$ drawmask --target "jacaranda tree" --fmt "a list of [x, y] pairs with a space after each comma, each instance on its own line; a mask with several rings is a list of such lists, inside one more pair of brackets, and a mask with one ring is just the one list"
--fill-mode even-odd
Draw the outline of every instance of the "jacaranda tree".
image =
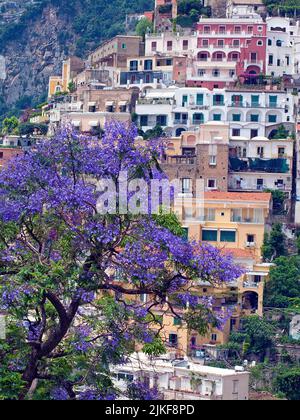
[[[15, 159], [0, 175], [0, 310], [7, 315], [7, 339], [0, 342], [0, 399], [114, 399], [120, 394], [113, 384], [110, 366], [124, 361], [134, 350], [137, 344], [145, 346], [151, 354], [165, 345], [158, 335], [161, 329], [161, 317], [157, 317], [157, 311], [167, 311], [185, 322], [187, 326], [204, 334], [209, 324], [221, 328], [226, 314], [214, 311], [212, 299], [197, 297], [193, 291], [199, 278], [217, 285], [240, 277], [241, 270], [234, 265], [230, 257], [223, 257], [217, 249], [200, 243], [188, 243], [173, 215], [132, 214], [124, 211], [108, 212], [99, 211], [98, 202], [107, 191], [99, 188], [97, 181], [105, 179], [117, 183], [121, 173], [127, 172], [128, 180], [143, 178], [148, 184], [151, 179], [163, 177], [157, 162], [161, 147], [157, 141], [144, 146], [135, 145], [136, 127], [114, 122], [108, 125], [101, 140], [82, 135], [68, 126], [63, 127], [53, 138], [44, 140], [32, 151]], [[157, 391], [133, 382], [128, 388], [126, 395], [133, 399], [157, 399]], [[128, 202], [135, 194], [129, 191]]]

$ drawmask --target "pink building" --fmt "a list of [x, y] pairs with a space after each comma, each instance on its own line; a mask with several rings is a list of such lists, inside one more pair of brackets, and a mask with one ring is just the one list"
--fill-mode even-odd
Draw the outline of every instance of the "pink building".
[[241, 78], [246, 83], [252, 83], [259, 74], [266, 73], [266, 61], [267, 25], [262, 20], [244, 19], [246, 20], [226, 19], [205, 19], [201, 19], [197, 25], [197, 54], [193, 57], [187, 81], [187, 86], [199, 86], [211, 89], [216, 88], [223, 88], [232, 84], [237, 78]]

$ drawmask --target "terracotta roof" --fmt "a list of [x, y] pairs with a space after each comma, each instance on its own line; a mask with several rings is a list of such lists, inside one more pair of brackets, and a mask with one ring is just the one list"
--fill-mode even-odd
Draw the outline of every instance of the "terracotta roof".
[[233, 258], [241, 258], [239, 259], [247, 258], [251, 259], [255, 258], [255, 254], [253, 250], [249, 249], [230, 248], [224, 248], [223, 250], [222, 248], [222, 253], [226, 255], [232, 255]]
[[257, 192], [259, 193], [227, 192], [216, 191], [213, 191], [209, 192], [205, 192], [203, 197], [207, 200], [214, 200], [235, 201], [270, 201], [272, 197], [272, 193], [263, 193]]

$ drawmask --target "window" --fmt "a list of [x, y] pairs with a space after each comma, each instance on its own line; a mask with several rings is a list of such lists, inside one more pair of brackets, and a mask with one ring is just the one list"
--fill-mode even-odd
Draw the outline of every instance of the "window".
[[136, 61], [130, 61], [130, 71], [137, 71], [138, 69], [138, 61], [134, 60]]
[[274, 59], [273, 55], [270, 54], [268, 58], [268, 65], [271, 66], [274, 64]]
[[259, 106], [259, 95], [251, 95], [251, 107], [255, 107]]
[[216, 180], [214, 179], [208, 179], [207, 186], [209, 189], [216, 189]]
[[211, 341], [213, 342], [217, 342], [217, 337], [218, 339], [217, 334], [211, 334]]
[[212, 166], [216, 166], [217, 162], [217, 156], [215, 155], [213, 155], [209, 157], [209, 165]]
[[250, 121], [253, 122], [258, 122], [259, 120], [259, 115], [257, 114], [251, 114], [250, 117]]
[[278, 157], [280, 158], [284, 157], [285, 153], [285, 148], [283, 147], [279, 147], [278, 150]]
[[183, 40], [183, 50], [188, 50], [189, 42], [188, 40]]
[[206, 34], [210, 34], [210, 30], [211, 30], [210, 26], [204, 26], [204, 31], [202, 31]]
[[277, 115], [269, 115], [268, 118], [268, 122], [271, 123], [276, 123], [277, 121]]
[[205, 39], [203, 40], [202, 41], [202, 46], [204, 47], [208, 47], [209, 45], [209, 40]]
[[235, 26], [234, 29], [234, 33], [236, 34], [240, 34], [241, 32], [241, 27], [239, 26]]
[[224, 96], [222, 95], [214, 95], [213, 98], [213, 105], [216, 106], [220, 105], [223, 106], [224, 104]]
[[239, 58], [239, 54], [237, 53], [232, 53], [230, 57], [230, 60], [228, 61], [232, 61], [234, 62], [238, 61]]
[[236, 242], [236, 231], [233, 231], [221, 230], [220, 241], [223, 242], [228, 242], [232, 243]]
[[276, 108], [277, 106], [277, 96], [270, 96], [269, 99], [269, 106], [272, 108]]
[[240, 122], [241, 120], [241, 114], [233, 114], [232, 117], [232, 121], [236, 122]]
[[177, 346], [178, 342], [178, 338], [177, 334], [170, 334], [169, 337], [169, 344], [172, 346]]
[[167, 41], [167, 49], [168, 51], [172, 51], [173, 46], [173, 42], [171, 41]]
[[199, 106], [202, 106], [203, 104], [204, 95], [202, 94], [197, 94], [196, 100], [196, 104]]
[[255, 242], [255, 236], [252, 234], [247, 234], [247, 243], [252, 244], [256, 243]]
[[213, 242], [217, 242], [218, 238], [218, 232], [217, 230], [213, 230], [203, 229], [202, 232], [202, 241]]
[[141, 115], [140, 118], [140, 125], [143, 126], [148, 126], [148, 115]]
[[257, 156], [261, 157], [261, 159], [264, 155], [264, 147], [257, 147]]
[[158, 116], [157, 116], [156, 120], [156, 124], [160, 126], [166, 126], [167, 124], [167, 116], [165, 115], [160, 115]]
[[263, 46], [263, 41], [262, 40], [258, 40], [257, 42], [257, 46]]
[[174, 318], [174, 323], [173, 321], [174, 326], [181, 326], [182, 324], [182, 320], [179, 318]]
[[187, 95], [183, 95], [182, 100], [182, 107], [186, 107], [188, 103], [188, 96]]
[[253, 51], [250, 55], [250, 59], [251, 63], [256, 63], [257, 61], [257, 53], [253, 53]]
[[270, 39], [268, 39], [268, 46], [272, 46], [272, 40]]
[[182, 193], [189, 193], [191, 190], [191, 179], [189, 178], [183, 178], [182, 181]]
[[282, 47], [283, 42], [281, 40], [277, 40], [276, 42], [276, 46], [278, 47]]
[[252, 34], [253, 32], [253, 26], [248, 26], [247, 30], [248, 32], [248, 34]]
[[229, 76], [230, 78], [234, 77], [236, 73], [235, 74], [235, 70], [229, 70]]
[[193, 115], [193, 123], [196, 124], [203, 124], [204, 122], [204, 115], [201, 113], [197, 113]]
[[241, 133], [241, 130], [239, 129], [234, 128], [236, 129], [232, 129], [232, 136], [235, 137], [239, 137]]
[[204, 69], [198, 69], [198, 76], [201, 77], [205, 76], [206, 72]]
[[239, 382], [238, 380], [234, 380], [233, 383], [233, 394], [238, 394]]
[[127, 49], [127, 44], [125, 43], [122, 44], [122, 49]]
[[124, 380], [123, 381], [133, 382], [134, 380], [134, 375], [127, 373], [123, 373], [121, 372], [117, 374], [117, 377], [118, 381]]
[[220, 40], [220, 38], [217, 42], [218, 47], [221, 47], [221, 49], [224, 45], [224, 40]]
[[213, 114], [213, 121], [221, 121], [221, 114]]
[[157, 49], [157, 42], [152, 42], [151, 47], [151, 48], [154, 53]]
[[183, 232], [183, 236], [185, 240], [188, 240], [189, 236], [189, 228], [184, 227], [183, 229], [182, 227]]
[[153, 68], [153, 61], [151, 60], [145, 60], [144, 65], [144, 70], [152, 70]]
[[212, 72], [212, 76], [215, 77], [220, 77], [220, 70], [218, 69], [214, 69]]
[[250, 132], [250, 138], [252, 139], [258, 136], [258, 130], [256, 129], [251, 129]]
[[264, 179], [257, 179], [257, 188], [258, 190], [262, 190], [264, 187]]
[[220, 26], [219, 29], [219, 34], [225, 34], [226, 32], [226, 27], [224, 26]]

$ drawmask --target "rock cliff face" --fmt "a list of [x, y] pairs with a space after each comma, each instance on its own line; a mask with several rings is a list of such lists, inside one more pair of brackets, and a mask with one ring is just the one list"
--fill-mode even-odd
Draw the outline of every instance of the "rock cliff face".
[[[46, 94], [49, 76], [61, 73], [62, 60], [70, 55], [79, 54], [84, 57], [103, 40], [125, 31], [126, 14], [151, 10], [154, 4], [154, 0], [20, 0], [12, 2], [0, 0], [0, 119], [17, 102], [20, 109], [25, 97], [31, 97], [37, 100]], [[17, 13], [12, 15], [9, 11], [8, 4], [17, 7]], [[6, 70], [6, 77], [3, 81], [3, 57], [5, 58]]]
[[[10, 42], [5, 46], [5, 50], [1, 53], [5, 58], [5, 62], [6, 78], [0, 82], [0, 95], [2, 94], [6, 104], [11, 105], [22, 97], [26, 96], [38, 98], [45, 94], [47, 87], [49, 76], [55, 74], [60, 74], [62, 60], [69, 54], [73, 54], [76, 37], [76, 34], [72, 32], [71, 20], [65, 16], [61, 16], [57, 7], [46, 7], [42, 13], [41, 18], [29, 23], [20, 40]], [[63, 35], [64, 43], [61, 39], [63, 34], [67, 34], [67, 37]]]

